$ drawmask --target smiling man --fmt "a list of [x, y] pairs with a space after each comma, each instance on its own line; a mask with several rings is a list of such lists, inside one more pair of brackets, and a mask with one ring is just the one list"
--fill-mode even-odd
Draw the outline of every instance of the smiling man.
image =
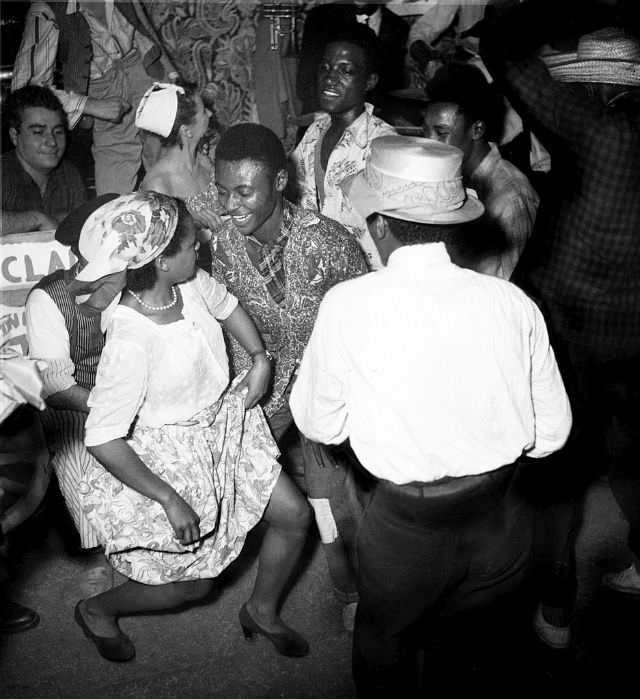
[[322, 111], [309, 127], [292, 156], [292, 162], [296, 170], [296, 189], [303, 207], [319, 211], [345, 225], [357, 239], [365, 253], [370, 269], [378, 269], [381, 265], [379, 255], [367, 228], [366, 222], [344, 195], [339, 185], [344, 179], [361, 171], [369, 155], [372, 140], [380, 136], [396, 134], [394, 128], [373, 114], [373, 106], [365, 101], [366, 94], [377, 85], [380, 59], [377, 39], [372, 30], [365, 26], [356, 24], [343, 33], [336, 33], [326, 46], [317, 74], [317, 95]]
[[7, 234], [50, 229], [54, 229], [66, 215], [86, 201], [85, 185], [76, 168], [63, 158], [66, 145], [66, 117], [58, 98], [47, 88], [36, 86], [28, 86], [15, 91], [7, 99], [4, 112], [9, 125], [9, 136], [15, 148], [2, 155], [1, 161], [2, 181], [2, 234]]
[[[341, 225], [316, 212], [298, 208], [282, 196], [287, 183], [286, 156], [282, 144], [270, 129], [256, 124], [239, 124], [225, 132], [217, 148], [215, 170], [219, 199], [231, 219], [212, 238], [212, 274], [237, 297], [256, 325], [272, 362], [274, 381], [263, 407], [275, 439], [279, 442], [293, 422], [288, 399], [303, 352], [312, 330], [318, 308], [326, 292], [337, 283], [366, 273], [366, 264], [355, 238]], [[347, 629], [352, 628], [357, 598], [351, 546], [359, 513], [347, 490], [348, 468], [323, 446], [301, 437], [302, 450], [292, 450], [291, 457], [297, 481], [305, 491], [314, 510], [336, 596], [345, 605], [344, 622]], [[251, 367], [251, 357], [230, 337], [233, 369], [238, 372]]]

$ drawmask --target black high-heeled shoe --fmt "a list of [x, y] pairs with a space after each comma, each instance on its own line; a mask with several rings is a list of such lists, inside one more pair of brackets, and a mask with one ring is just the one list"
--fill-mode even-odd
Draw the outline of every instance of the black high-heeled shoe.
[[245, 603], [239, 613], [239, 619], [246, 640], [252, 639], [255, 633], [263, 636], [273, 643], [278, 652], [286, 656], [299, 657], [308, 654], [309, 650], [309, 645], [303, 637], [291, 628], [286, 627], [287, 631], [274, 633], [270, 632], [258, 625], [249, 612]]
[[87, 639], [93, 642], [102, 657], [113, 662], [126, 662], [132, 660], [135, 656], [135, 648], [128, 636], [121, 631], [114, 637], [104, 637], [96, 635], [90, 630], [83, 617], [80, 607], [84, 600], [80, 600], [77, 604], [74, 611], [74, 618], [77, 624], [79, 625]]

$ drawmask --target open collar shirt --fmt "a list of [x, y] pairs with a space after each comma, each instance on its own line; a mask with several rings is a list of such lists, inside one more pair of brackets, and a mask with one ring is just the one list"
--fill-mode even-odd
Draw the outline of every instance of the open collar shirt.
[[395, 128], [373, 115], [373, 105], [366, 103], [364, 111], [345, 131], [329, 157], [324, 177], [324, 199], [316, 186], [316, 159], [319, 155], [322, 141], [331, 124], [331, 116], [327, 113], [319, 113], [306, 132], [292, 155], [292, 160], [296, 170], [296, 183], [300, 198], [299, 203], [304, 208], [318, 211], [342, 224], [356, 237], [364, 251], [369, 267], [378, 270], [381, 266], [379, 255], [367, 227], [365, 219], [361, 216], [344, 194], [340, 186], [345, 179], [363, 170], [370, 153], [371, 143], [377, 137], [396, 134]]
[[348, 438], [362, 465], [376, 477], [397, 483], [428, 482], [447, 476], [463, 476], [490, 471], [515, 461], [523, 453], [540, 458], [562, 447], [572, 425], [568, 399], [549, 341], [544, 321], [536, 305], [512, 283], [455, 266], [442, 243], [406, 246], [393, 252], [385, 269], [336, 286], [324, 298], [290, 398], [291, 411], [300, 430], [313, 441], [337, 445]]
[[539, 203], [539, 196], [525, 175], [515, 166], [501, 156], [496, 144], [490, 143], [490, 150], [478, 165], [469, 178], [469, 184], [477, 193], [480, 200], [485, 205], [485, 220], [495, 231], [499, 238], [499, 249], [484, 257], [478, 270], [505, 279], [509, 279], [532, 232]]
[[40, 211], [46, 215], [59, 221], [86, 201], [85, 185], [79, 172], [71, 162], [63, 158], [58, 165], [49, 175], [44, 193], [41, 192], [37, 184], [21, 165], [14, 148], [0, 156], [0, 168], [2, 175], [2, 210], [9, 212], [23, 212], [33, 210]]

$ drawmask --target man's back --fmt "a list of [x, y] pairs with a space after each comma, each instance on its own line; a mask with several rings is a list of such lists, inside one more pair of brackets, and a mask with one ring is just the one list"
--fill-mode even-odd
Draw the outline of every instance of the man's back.
[[[540, 455], [553, 448], [558, 404], [568, 408], [539, 309], [519, 290], [509, 283], [452, 265], [442, 244], [408, 246], [393, 253], [385, 269], [338, 286], [328, 293], [321, 307], [314, 333], [329, 341], [321, 356], [330, 378], [320, 371], [315, 378], [320, 395], [333, 374], [340, 375], [349, 417], [349, 434], [352, 446], [365, 467], [375, 475], [396, 473], [398, 482], [433, 480], [442, 477], [484, 472], [512, 462], [526, 449], [537, 446], [532, 455]], [[547, 404], [555, 416], [546, 423], [545, 411]], [[310, 356], [307, 367], [317, 365]]]

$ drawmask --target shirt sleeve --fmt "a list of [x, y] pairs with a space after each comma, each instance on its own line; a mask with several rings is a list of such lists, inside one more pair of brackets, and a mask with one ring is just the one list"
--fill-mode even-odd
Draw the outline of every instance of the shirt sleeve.
[[430, 47], [440, 36], [452, 23], [459, 9], [459, 3], [451, 2], [441, 2], [441, 0], [434, 0], [427, 9], [412, 25], [409, 34], [407, 45], [409, 47], [416, 41], [421, 40]]
[[312, 210], [318, 210], [318, 199], [316, 190], [314, 164], [315, 158], [315, 151], [319, 144], [319, 124], [315, 120], [308, 128], [299, 144], [293, 152], [290, 158], [295, 174], [295, 200], [300, 207]]
[[206, 305], [211, 314], [218, 320], [224, 320], [229, 317], [238, 304], [237, 298], [227, 290], [226, 286], [204, 271], [200, 269], [197, 274], [196, 281], [199, 287]]
[[341, 245], [332, 246], [332, 250], [328, 253], [332, 256], [333, 262], [333, 273], [331, 279], [331, 284], [334, 285], [340, 282], [360, 276], [368, 272], [367, 263], [362, 249], [355, 236], [351, 234], [348, 234], [343, 237]]
[[583, 140], [588, 131], [596, 125], [603, 111], [604, 106], [594, 99], [589, 97], [580, 86], [557, 82], [552, 78], [543, 62], [539, 58], [532, 57], [513, 63], [508, 63], [504, 73], [505, 87], [509, 97], [514, 99], [517, 104], [521, 104], [528, 114], [553, 134], [570, 142], [579, 142]]
[[296, 424], [303, 434], [314, 441], [326, 444], [340, 444], [348, 438], [347, 422], [348, 414], [345, 398], [345, 391], [341, 371], [341, 363], [338, 353], [336, 340], [328, 321], [332, 316], [326, 296], [322, 303], [308, 344], [304, 352], [297, 377], [290, 396], [290, 408]]
[[532, 371], [531, 384], [535, 424], [535, 443], [533, 449], [528, 452], [528, 456], [538, 458], [547, 456], [562, 447], [568, 438], [572, 423], [572, 416], [569, 400], [549, 340], [546, 326], [542, 315], [533, 302], [528, 301], [533, 310], [533, 321], [531, 335], [531, 343]]
[[107, 341], [102, 353], [97, 373], [95, 386], [91, 391], [87, 402], [90, 410], [86, 423], [85, 442], [87, 446], [96, 446], [127, 435], [145, 397], [148, 383], [148, 374], [151, 358], [150, 348], [145, 347], [144, 342], [125, 337], [118, 337], [115, 332]]
[[62, 313], [48, 294], [41, 289], [33, 289], [27, 299], [25, 311], [26, 321], [26, 327], [29, 349], [29, 357], [35, 359], [43, 359], [48, 366], [41, 371], [43, 382], [43, 397], [45, 398], [76, 385], [74, 376], [75, 366], [70, 356], [70, 344], [68, 331]]
[[53, 88], [53, 78], [58, 48], [59, 32], [52, 10], [44, 2], [34, 2], [30, 7], [26, 16], [22, 40], [14, 62], [11, 90], [15, 90], [29, 84], [50, 86], [60, 101], [67, 115], [69, 130], [74, 127], [82, 115], [88, 96]]

